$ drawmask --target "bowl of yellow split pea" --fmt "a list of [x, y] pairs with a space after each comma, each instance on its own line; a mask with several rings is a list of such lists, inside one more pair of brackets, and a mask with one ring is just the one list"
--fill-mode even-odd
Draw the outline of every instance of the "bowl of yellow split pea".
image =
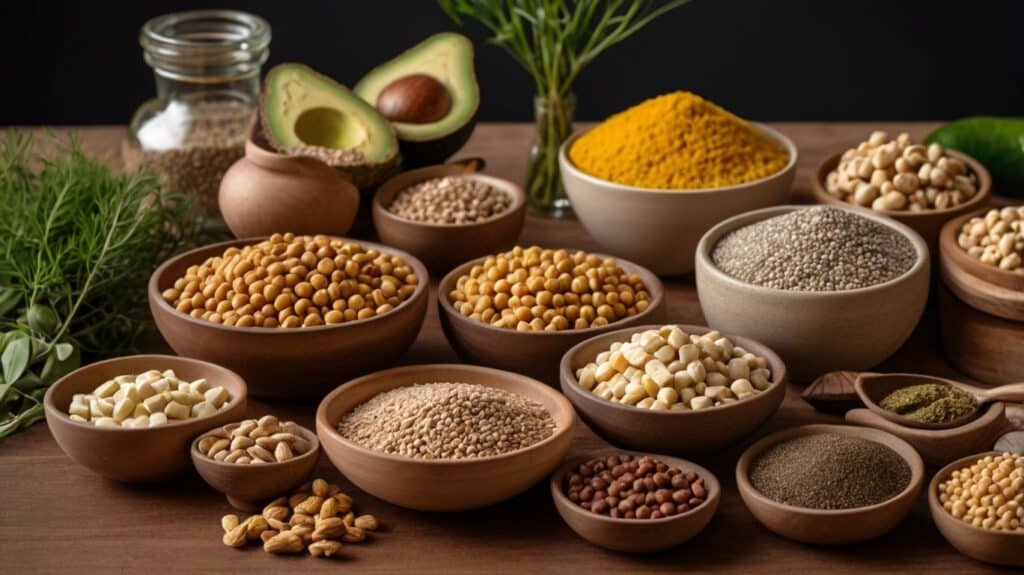
[[787, 203], [795, 175], [798, 152], [794, 144], [783, 134], [767, 126], [746, 121], [693, 93], [680, 91], [649, 99], [569, 138], [560, 149], [559, 159], [562, 177], [572, 207], [588, 232], [611, 254], [632, 260], [660, 275], [678, 275], [693, 272], [695, 250], [702, 234], [718, 222], [743, 212]]

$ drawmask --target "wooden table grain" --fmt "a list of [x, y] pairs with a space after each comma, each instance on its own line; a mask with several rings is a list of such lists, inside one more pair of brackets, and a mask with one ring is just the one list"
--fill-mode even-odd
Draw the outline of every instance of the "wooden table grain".
[[[104, 480], [73, 463], [55, 444], [44, 422], [0, 443], [0, 572], [15, 574], [72, 572], [83, 573], [220, 573], [227, 572], [268, 573], [285, 571], [392, 573], [707, 572], [892, 573], [914, 571], [937, 574], [994, 571], [957, 553], [935, 530], [923, 496], [903, 525], [878, 540], [850, 547], [832, 549], [807, 546], [781, 539], [759, 525], [741, 502], [733, 481], [735, 461], [748, 442], [701, 461], [719, 477], [724, 489], [720, 510], [710, 526], [693, 541], [661, 554], [637, 557], [607, 552], [580, 539], [559, 519], [543, 483], [514, 499], [486, 509], [460, 514], [430, 514], [400, 509], [366, 495], [350, 485], [323, 457], [316, 474], [343, 484], [355, 497], [359, 510], [375, 514], [385, 528], [366, 545], [346, 545], [341, 559], [326, 561], [307, 557], [274, 557], [255, 547], [235, 551], [222, 545], [219, 517], [231, 510], [223, 498], [191, 473], [160, 486], [127, 486]], [[774, 125], [794, 140], [800, 151], [794, 200], [808, 201], [811, 170], [824, 155], [854, 143], [879, 126], [893, 134], [905, 130], [919, 139], [931, 128], [931, 124], [782, 124]], [[490, 173], [521, 181], [532, 127], [520, 124], [487, 124], [479, 126], [461, 156], [484, 156]], [[930, 308], [911, 340], [879, 369], [957, 375], [942, 357], [934, 309]], [[576, 220], [552, 220], [530, 214], [521, 238], [521, 243], [594, 249], [599, 248]], [[432, 305], [417, 341], [401, 363], [445, 362], [457, 360], [441, 332], [436, 310]], [[666, 280], [668, 312], [672, 322], [701, 324], [703, 320], [692, 276]], [[799, 398], [800, 388], [792, 384], [780, 412], [754, 437], [782, 427], [815, 422], [839, 422], [839, 418], [817, 413]], [[116, 164], [123, 126], [79, 128], [86, 150]], [[312, 427], [315, 403], [268, 402], [252, 399], [247, 410], [251, 416], [272, 412]], [[602, 446], [603, 442], [581, 424], [572, 452], [577, 455]]]

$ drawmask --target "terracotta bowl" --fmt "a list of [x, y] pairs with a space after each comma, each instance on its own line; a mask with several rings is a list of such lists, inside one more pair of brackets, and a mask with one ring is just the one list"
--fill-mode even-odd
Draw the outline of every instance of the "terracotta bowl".
[[781, 290], [745, 283], [718, 269], [711, 260], [711, 252], [722, 237], [734, 230], [753, 223], [801, 209], [806, 206], [780, 206], [742, 214], [718, 224], [703, 237], [697, 249], [696, 283], [701, 306], [709, 325], [724, 332], [742, 334], [775, 350], [790, 368], [790, 377], [799, 382], [809, 382], [820, 373], [844, 370], [863, 371], [879, 363], [894, 353], [908, 338], [919, 321], [927, 300], [930, 278], [928, 249], [920, 235], [899, 222], [865, 209], [837, 206], [890, 227], [910, 240], [918, 254], [917, 262], [904, 274], [890, 281], [865, 288], [835, 292], [806, 292]]
[[[876, 211], [906, 225], [920, 234], [933, 251], [937, 248], [941, 228], [949, 220], [973, 211], [989, 203], [992, 188], [991, 177], [986, 168], [979, 162], [967, 155], [951, 149], [947, 149], [947, 154], [964, 162], [978, 177], [978, 190], [974, 197], [961, 205], [941, 210], [931, 210], [918, 212], [902, 211]], [[843, 150], [824, 159], [815, 170], [812, 182], [813, 197], [817, 203], [827, 204], [852, 205], [827, 192], [825, 185], [827, 175], [837, 167]]]
[[992, 385], [1024, 381], [1024, 322], [1007, 319], [982, 312], [961, 300], [946, 284], [938, 287], [940, 321], [943, 349], [947, 358], [957, 370], [976, 380]]
[[940, 276], [945, 286], [954, 293], [959, 300], [971, 307], [990, 315], [1018, 322], [1024, 322], [1024, 275], [1006, 271], [983, 264], [967, 255], [958, 245], [956, 239], [960, 225], [970, 217], [978, 214], [968, 214], [966, 217], [951, 221], [943, 230], [940, 240]]
[[[561, 388], [580, 416], [591, 428], [612, 444], [650, 452], [695, 456], [713, 453], [738, 442], [752, 433], [776, 412], [784, 399], [786, 390], [786, 366], [772, 350], [755, 341], [726, 334], [734, 343], [768, 360], [772, 376], [771, 386], [759, 394], [730, 404], [694, 411], [661, 411], [642, 409], [605, 400], [580, 387], [575, 373], [616, 341], [627, 341], [632, 334], [650, 329], [659, 329], [661, 325], [645, 325], [621, 329], [593, 337], [575, 346], [564, 355], [560, 367]], [[707, 326], [680, 325], [686, 333], [701, 334], [711, 331]]]
[[[508, 180], [467, 171], [467, 166], [458, 164], [445, 164], [408, 171], [391, 178], [382, 185], [374, 196], [372, 209], [375, 228], [383, 242], [408, 252], [420, 259], [431, 271], [444, 272], [463, 262], [493, 253], [504, 251], [514, 246], [525, 221], [526, 207], [525, 195], [521, 187]], [[410, 220], [391, 213], [387, 208], [399, 192], [422, 181], [447, 176], [456, 176], [481, 182], [504, 192], [512, 198], [512, 206], [496, 216], [481, 222], [469, 224], [434, 224]]]
[[975, 217], [983, 217], [988, 211], [988, 207], [961, 216], [948, 221], [942, 228], [939, 237], [939, 247], [942, 261], [960, 268], [980, 280], [1008, 290], [1019, 292], [1024, 292], [1024, 274], [1001, 269], [995, 266], [985, 264], [970, 256], [959, 246], [958, 241], [960, 230], [964, 223]]
[[559, 162], [562, 178], [573, 208], [586, 229], [608, 252], [629, 259], [647, 267], [659, 275], [678, 275], [692, 272], [694, 268], [694, 250], [702, 235], [718, 222], [744, 212], [788, 202], [796, 170], [798, 155], [797, 147], [783, 134], [765, 125], [757, 124], [760, 129], [786, 149], [789, 155], [789, 162], [781, 171], [762, 179], [729, 187], [689, 190], [664, 190], [634, 187], [615, 183], [586, 174], [574, 166], [568, 156], [568, 150], [586, 130], [579, 132], [567, 140], [560, 149]]
[[[128, 483], [149, 483], [166, 479], [187, 469], [189, 465], [189, 445], [193, 438], [205, 430], [239, 419], [244, 415], [247, 395], [246, 383], [240, 376], [226, 368], [199, 360], [166, 355], [135, 355], [110, 359], [81, 367], [62, 378], [48, 389], [44, 399], [47, 424], [61, 449], [76, 462], [106, 478]], [[205, 378], [214, 386], [224, 386], [232, 396], [226, 407], [209, 416], [179, 421], [173, 421], [163, 426], [151, 428], [110, 428], [72, 421], [67, 413], [73, 394], [91, 392], [102, 383], [119, 375], [142, 373], [151, 369], [172, 369], [182, 379], [191, 380]]]
[[[316, 416], [317, 433], [329, 459], [355, 485], [374, 496], [399, 506], [425, 511], [460, 511], [484, 507], [517, 495], [547, 476], [563, 459], [572, 441], [575, 418], [571, 405], [556, 391], [537, 381], [518, 374], [476, 366], [449, 364], [432, 364], [394, 368], [358, 378], [337, 388], [320, 403]], [[342, 416], [379, 393], [411, 384], [431, 382], [463, 382], [499, 388], [524, 396], [541, 404], [551, 413], [557, 428], [552, 436], [530, 447], [498, 456], [456, 460], [422, 460], [381, 453], [360, 446], [342, 437], [335, 427]]]
[[1024, 566], [1024, 532], [998, 532], [977, 527], [954, 517], [942, 507], [938, 497], [938, 485], [952, 475], [953, 471], [969, 466], [979, 459], [988, 455], [997, 455], [998, 452], [991, 451], [974, 454], [952, 462], [935, 474], [928, 487], [928, 503], [935, 525], [950, 544], [963, 554], [979, 561], [1006, 566]]
[[[654, 454], [609, 449], [572, 459], [563, 464], [552, 476], [549, 483], [551, 493], [559, 514], [574, 532], [593, 544], [615, 551], [631, 553], [650, 553], [664, 550], [681, 544], [693, 538], [709, 524], [716, 512], [721, 498], [721, 489], [717, 478], [708, 470], [694, 463], [681, 459]], [[707, 499], [703, 504], [685, 513], [657, 519], [623, 519], [592, 513], [569, 500], [562, 488], [564, 477], [580, 464], [591, 458], [626, 453], [639, 457], [649, 456], [686, 471], [696, 472], [704, 481], [707, 491]]]
[[[784, 537], [806, 543], [822, 545], [844, 545], [870, 540], [891, 530], [908, 515], [924, 482], [924, 463], [912, 446], [891, 434], [875, 429], [837, 425], [806, 425], [781, 430], [758, 441], [741, 455], [736, 468], [736, 481], [742, 499], [755, 518], [773, 532]], [[750, 466], [760, 454], [775, 444], [799, 437], [822, 433], [837, 433], [875, 441], [891, 448], [907, 462], [911, 470], [911, 480], [902, 492], [887, 501], [866, 507], [840, 510], [822, 510], [797, 507], [777, 502], [760, 493], [749, 481]]]
[[196, 437], [191, 444], [190, 451], [192, 462], [202, 478], [212, 487], [225, 495], [230, 505], [242, 511], [252, 512], [260, 510], [266, 502], [288, 492], [305, 481], [312, 473], [319, 459], [320, 451], [320, 443], [315, 433], [298, 425], [297, 433], [310, 442], [312, 446], [310, 450], [287, 461], [263, 464], [242, 464], [221, 462], [210, 458], [199, 452], [197, 445], [203, 434]]
[[[651, 297], [651, 305], [641, 313], [604, 326], [553, 332], [520, 332], [513, 329], [499, 328], [462, 316], [447, 299], [461, 275], [467, 274], [472, 267], [482, 262], [482, 258], [463, 264], [449, 272], [440, 282], [437, 294], [441, 323], [448, 341], [463, 360], [470, 362], [521, 373], [552, 384], [557, 381], [559, 365], [563, 354], [577, 344], [591, 337], [630, 326], [656, 323], [665, 320], [664, 288], [660, 280], [649, 270], [620, 258], [615, 258], [623, 270], [640, 275]], [[595, 254], [602, 258], [613, 257], [601, 254]]]
[[252, 395], [262, 397], [295, 398], [319, 397], [342, 381], [392, 364], [411, 346], [424, 320], [428, 301], [429, 286], [427, 270], [417, 259], [401, 251], [374, 243], [356, 240], [360, 245], [404, 258], [420, 279], [414, 294], [389, 313], [360, 321], [298, 329], [268, 328], [243, 328], [212, 323], [178, 312], [162, 298], [161, 293], [183, 275], [188, 267], [220, 254], [229, 247], [250, 245], [265, 238], [249, 238], [210, 245], [175, 256], [161, 265], [151, 276], [148, 287], [149, 306], [160, 333], [177, 353], [223, 365], [240, 373], [248, 381]]

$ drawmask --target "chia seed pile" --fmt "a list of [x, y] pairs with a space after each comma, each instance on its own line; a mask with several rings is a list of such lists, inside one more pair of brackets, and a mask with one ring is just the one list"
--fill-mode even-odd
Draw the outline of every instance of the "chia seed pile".
[[537, 402], [501, 389], [468, 383], [424, 383], [397, 388], [377, 395], [346, 414], [337, 425], [342, 436], [364, 447], [380, 452], [417, 459], [466, 459], [499, 455], [531, 446], [551, 436], [556, 426], [549, 412]]
[[829, 207], [813, 207], [799, 210], [742, 227], [723, 237], [712, 251], [712, 260], [719, 269], [744, 282], [770, 288], [791, 291], [841, 291], [862, 288], [887, 282], [907, 272], [917, 260], [916, 250], [908, 238], [889, 227], [845, 210]]
[[409, 187], [399, 192], [387, 208], [389, 212], [406, 219], [433, 224], [469, 224], [484, 221], [504, 212], [511, 206], [512, 200], [510, 195], [486, 183], [469, 178], [447, 176], [424, 181]]
[[849, 509], [874, 505], [890, 499], [902, 492], [910, 482], [911, 470], [905, 460], [890, 448], [875, 441], [833, 433], [823, 433], [800, 437], [774, 445], [762, 453], [751, 465], [749, 479], [756, 489], [772, 500], [792, 506], [815, 509]]

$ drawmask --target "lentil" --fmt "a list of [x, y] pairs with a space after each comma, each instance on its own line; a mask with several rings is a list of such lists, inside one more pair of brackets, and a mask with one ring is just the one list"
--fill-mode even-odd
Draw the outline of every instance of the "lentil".
[[775, 501], [792, 506], [815, 509], [848, 509], [874, 505], [890, 499], [902, 492], [910, 482], [911, 470], [906, 461], [892, 449], [875, 441], [834, 433], [822, 433], [795, 438], [772, 445], [751, 463], [749, 478], [752, 485], [765, 496]]
[[397, 388], [379, 394], [355, 408], [339, 420], [338, 429], [342, 436], [362, 446], [376, 451], [417, 459], [462, 459], [494, 456], [529, 447], [551, 436], [556, 427], [549, 412], [537, 402], [501, 389], [476, 384], [439, 382], [416, 384]]
[[944, 509], [955, 517], [982, 529], [1023, 533], [1024, 529], [1024, 457], [1013, 452], [983, 456], [969, 466], [953, 471], [949, 478], [938, 484], [938, 498]]
[[246, 464], [260, 464], [282, 462], [307, 452], [312, 448], [311, 442], [304, 437], [295, 423], [291, 421], [280, 422], [274, 415], [266, 415], [258, 419], [250, 419], [228, 424], [205, 433], [196, 444], [196, 449], [206, 457], [227, 463]]
[[822, 206], [801, 209], [748, 225], [733, 231], [720, 240], [712, 251], [712, 260], [719, 269], [744, 282], [776, 289], [794, 291], [839, 291], [863, 288], [889, 281], [907, 272], [917, 260], [916, 250], [908, 238], [890, 227], [843, 209]]
[[708, 494], [703, 478], [693, 471], [686, 471], [648, 456], [636, 457], [628, 454], [589, 459], [564, 477], [562, 488], [569, 499], [581, 507], [591, 512], [616, 518], [633, 519], [657, 519], [687, 512], [700, 506], [706, 501]]
[[895, 390], [880, 401], [879, 405], [885, 410], [899, 414], [911, 420], [927, 423], [948, 423], [975, 413], [978, 409], [977, 401], [971, 394], [957, 387], [949, 385], [929, 383], [914, 385]]
[[469, 224], [481, 222], [506, 211], [513, 203], [510, 195], [480, 180], [465, 177], [447, 176], [427, 180], [401, 190], [386, 209], [390, 212], [405, 219], [434, 224]]
[[80, 423], [91, 423], [98, 427], [119, 427], [132, 428], [155, 427], [167, 424], [171, 420], [181, 420], [209, 416], [226, 407], [231, 399], [228, 391], [223, 386], [211, 386], [207, 380], [201, 378], [191, 382], [180, 380], [173, 370], [160, 371], [151, 370], [138, 375], [120, 375], [104, 382], [88, 394], [74, 394], [68, 410], [71, 419]]
[[536, 246], [525, 248], [517, 246], [510, 251], [486, 258], [481, 264], [473, 266], [469, 273], [458, 278], [455, 287], [448, 295], [449, 300], [458, 312], [472, 320], [519, 331], [558, 331], [602, 326], [642, 312], [651, 305], [651, 297], [639, 275], [624, 271], [614, 259], [606, 259], [580, 251], [542, 249]]
[[958, 238], [958, 244], [967, 254], [983, 263], [1020, 274], [1024, 274], [1024, 266], [1021, 261], [1024, 256], [1024, 206], [1008, 207], [989, 210], [984, 217], [974, 217], [962, 225]]

